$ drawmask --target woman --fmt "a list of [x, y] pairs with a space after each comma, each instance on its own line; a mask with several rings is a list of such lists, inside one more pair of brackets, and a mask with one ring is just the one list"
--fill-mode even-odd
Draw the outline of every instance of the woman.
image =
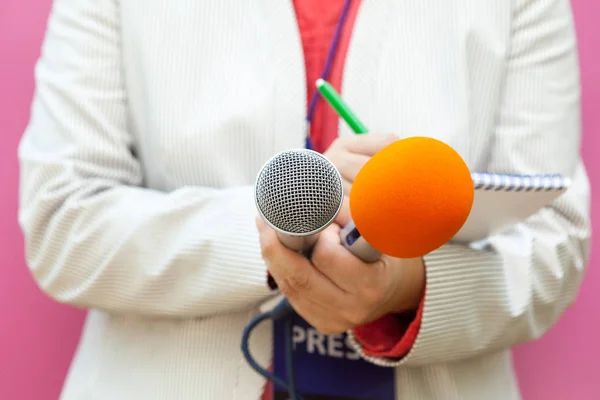
[[[55, 0], [36, 76], [37, 86], [30, 123], [18, 151], [22, 168], [20, 222], [25, 233], [28, 265], [42, 290], [56, 300], [90, 310], [61, 400], [175, 399], [260, 399], [266, 383], [244, 361], [238, 347], [243, 328], [261, 305], [276, 294], [266, 283], [267, 266], [298, 311], [324, 333], [353, 329], [370, 361], [395, 368], [397, 399], [519, 399], [519, 394], [508, 351], [513, 344], [537, 338], [550, 328], [575, 297], [587, 260], [589, 235], [589, 185], [579, 154], [579, 86], [575, 38], [568, 0], [464, 1], [355, 1], [350, 4], [329, 78], [373, 132], [392, 132], [395, 136], [374, 133], [355, 138], [320, 101], [313, 116], [309, 108], [311, 143], [333, 161], [349, 186], [358, 169], [370, 156], [397, 137], [420, 135], [437, 137], [457, 149], [471, 169], [520, 173], [557, 172], [571, 177], [574, 185], [556, 202], [506, 233], [488, 238], [484, 249], [447, 245], [418, 260], [386, 260], [387, 267], [371, 269], [372, 296], [366, 301], [356, 275], [339, 275], [340, 262], [356, 273], [365, 266], [341, 251], [334, 226], [318, 242], [312, 263], [287, 252], [261, 223], [256, 231], [252, 184], [261, 165], [277, 151], [304, 146], [306, 109], [343, 7], [342, 1], [281, 1]], [[270, 362], [272, 337], [267, 323], [254, 334], [253, 352], [263, 366]], [[328, 309], [326, 299], [340, 300], [332, 285], [356, 288], [343, 308]], [[313, 289], [307, 303], [306, 282], [299, 268], [336, 284]], [[400, 325], [399, 312], [408, 315], [407, 326]], [[348, 217], [346, 209], [337, 223], [343, 224]]]

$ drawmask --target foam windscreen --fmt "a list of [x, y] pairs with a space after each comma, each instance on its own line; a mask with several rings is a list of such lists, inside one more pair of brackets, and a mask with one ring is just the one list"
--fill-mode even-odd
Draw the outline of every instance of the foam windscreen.
[[468, 218], [474, 199], [474, 187], [470, 171], [464, 160], [451, 146], [437, 139], [426, 137], [412, 137], [396, 141], [375, 154], [361, 169], [352, 185], [350, 196], [350, 209], [353, 220], [359, 232], [370, 245], [384, 254], [400, 258], [410, 258], [422, 256], [436, 249], [449, 241], [461, 228]]

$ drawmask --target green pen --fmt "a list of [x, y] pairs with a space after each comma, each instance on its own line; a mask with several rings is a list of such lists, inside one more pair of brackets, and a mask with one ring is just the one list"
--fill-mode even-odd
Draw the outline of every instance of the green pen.
[[332, 86], [326, 81], [322, 79], [318, 79], [316, 82], [317, 89], [323, 97], [332, 107], [336, 112], [350, 127], [356, 134], [363, 134], [368, 132], [368, 130], [362, 123]]

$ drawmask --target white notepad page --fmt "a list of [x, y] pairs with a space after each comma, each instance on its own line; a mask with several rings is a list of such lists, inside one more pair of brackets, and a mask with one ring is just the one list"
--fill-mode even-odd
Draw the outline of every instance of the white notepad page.
[[469, 242], [479, 240], [491, 235], [522, 221], [550, 204], [567, 190], [571, 183], [569, 179], [559, 175], [518, 175], [498, 174], [479, 172], [473, 172], [472, 176], [475, 189], [474, 201], [471, 212], [466, 222], [454, 238], [452, 242]]

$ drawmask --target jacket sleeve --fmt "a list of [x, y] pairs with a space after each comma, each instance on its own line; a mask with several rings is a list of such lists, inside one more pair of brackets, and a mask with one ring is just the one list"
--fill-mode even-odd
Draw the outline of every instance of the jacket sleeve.
[[426, 268], [426, 291], [419, 330], [413, 346], [404, 358], [370, 357], [350, 331], [351, 340], [369, 361], [385, 366], [418, 365], [449, 362], [507, 348], [519, 343], [534, 340], [545, 333], [576, 298], [587, 262], [590, 236], [590, 191], [588, 179], [580, 155], [580, 101], [579, 74], [574, 30], [569, 0], [518, 0], [514, 13], [512, 45], [508, 61], [502, 102], [490, 155], [489, 170], [497, 172], [528, 173], [558, 172], [572, 179], [572, 186], [557, 200], [507, 232], [489, 237], [482, 243], [468, 245], [447, 244], [424, 257]]
[[140, 162], [135, 155], [133, 139], [127, 127], [127, 99], [121, 70], [119, 13], [117, 0], [55, 0], [41, 56], [36, 67], [36, 88], [30, 121], [19, 147], [21, 173], [19, 221], [25, 236], [27, 264], [41, 289], [57, 301], [81, 307], [105, 309], [113, 312], [181, 316], [204, 316], [222, 312], [248, 309], [268, 296], [270, 292], [265, 282], [266, 268], [262, 260], [254, 220], [256, 213], [251, 186], [220, 190], [203, 187], [185, 187], [168, 193], [144, 188]]

